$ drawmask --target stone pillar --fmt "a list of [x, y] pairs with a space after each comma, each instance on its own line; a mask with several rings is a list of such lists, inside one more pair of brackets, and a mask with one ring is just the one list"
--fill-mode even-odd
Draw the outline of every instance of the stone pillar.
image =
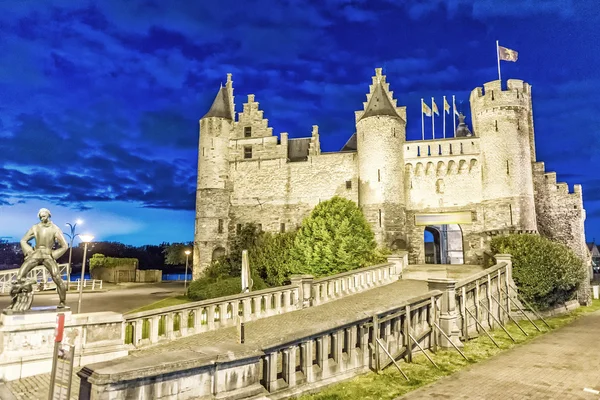
[[314, 278], [312, 275], [293, 275], [289, 278], [291, 279], [291, 284], [297, 286], [299, 290], [298, 308], [306, 308], [311, 307], [313, 302], [312, 289]]
[[506, 263], [506, 275], [503, 289], [508, 293], [508, 295], [512, 301], [507, 298], [507, 305], [509, 310], [513, 310], [513, 301], [517, 304], [523, 309], [522, 305], [517, 297], [517, 291], [512, 288], [516, 288], [516, 285], [513, 279], [512, 274], [512, 256], [509, 254], [497, 254], [493, 257], [495, 257], [497, 263]]
[[387, 262], [393, 264], [394, 266], [394, 274], [400, 279], [402, 275], [403, 267], [407, 264], [404, 264], [404, 258], [402, 255], [396, 254], [392, 254], [394, 255], [389, 255], [387, 258]]
[[[441, 302], [441, 307], [439, 319], [439, 326], [450, 339], [457, 347], [462, 347], [463, 344], [460, 340], [460, 329], [457, 324], [458, 316], [456, 309], [456, 280], [446, 279], [436, 279], [432, 278], [428, 280], [429, 290], [439, 290], [443, 292]], [[444, 336], [440, 334], [439, 341], [440, 347], [445, 348], [453, 347]]]

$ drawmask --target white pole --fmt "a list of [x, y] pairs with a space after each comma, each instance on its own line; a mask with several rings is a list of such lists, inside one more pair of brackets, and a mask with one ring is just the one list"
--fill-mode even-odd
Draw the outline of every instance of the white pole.
[[186, 265], [185, 269], [184, 284], [184, 293], [187, 289], [187, 282], [188, 266], [189, 254], [186, 253]]
[[497, 39], [496, 43], [497, 49], [497, 58], [498, 72], [499, 80], [501, 83], [501, 76], [500, 65], [499, 48], [499, 42]]
[[445, 108], [446, 102], [446, 96], [443, 96], [443, 136], [444, 140], [446, 137], [445, 133], [446, 129], [445, 116], [446, 112]]
[[453, 100], [453, 133], [453, 137], [455, 137], [456, 131], [456, 112], [455, 99], [455, 95], [452, 96]]
[[421, 102], [421, 106], [422, 124], [422, 140], [424, 140], [424, 108], [423, 106], [424, 102], [422, 97]]
[[84, 244], [84, 251], [82, 267], [81, 274], [81, 278], [79, 284], [79, 296], [78, 301], [77, 314], [81, 314], [81, 310], [83, 291], [83, 287], [85, 271], [86, 262], [87, 248], [88, 243], [86, 241]]
[[432, 138], [435, 139], [434, 119], [434, 115], [435, 115], [433, 106], [434, 100], [433, 96], [432, 98], [431, 114], [432, 120]]

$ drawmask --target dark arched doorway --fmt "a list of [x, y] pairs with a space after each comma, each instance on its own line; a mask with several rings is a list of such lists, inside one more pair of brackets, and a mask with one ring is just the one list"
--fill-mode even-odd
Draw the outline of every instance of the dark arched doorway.
[[212, 260], [215, 260], [225, 255], [226, 253], [226, 252], [225, 248], [221, 247], [218, 247], [214, 249], [212, 255]]
[[425, 227], [424, 234], [425, 263], [429, 264], [464, 264], [463, 240], [461, 227], [457, 224], [446, 224], [444, 225], [429, 225]]

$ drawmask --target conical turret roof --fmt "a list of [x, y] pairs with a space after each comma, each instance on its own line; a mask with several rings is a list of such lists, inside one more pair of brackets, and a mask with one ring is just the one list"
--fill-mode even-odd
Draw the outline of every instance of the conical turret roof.
[[373, 92], [364, 113], [361, 118], [382, 115], [397, 117], [399, 116], [395, 106], [392, 103], [389, 97], [382, 86], [382, 84], [380, 80], [373, 89]]
[[231, 104], [228, 92], [226, 87], [221, 87], [214, 100], [207, 114], [203, 116], [203, 118], [212, 117], [217, 117], [221, 118], [232, 119], [233, 112], [232, 114]]

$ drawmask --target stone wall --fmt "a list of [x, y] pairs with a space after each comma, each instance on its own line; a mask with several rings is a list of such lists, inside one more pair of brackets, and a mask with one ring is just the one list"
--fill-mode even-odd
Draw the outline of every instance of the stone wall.
[[231, 197], [231, 229], [237, 229], [237, 224], [253, 223], [261, 224], [263, 230], [277, 232], [281, 230], [281, 223], [285, 224], [286, 231], [297, 227], [319, 202], [327, 200], [336, 195], [358, 202], [358, 187], [356, 153], [323, 153], [317, 156], [310, 156], [308, 161], [296, 162], [288, 162], [284, 159], [260, 160], [249, 160], [231, 164], [231, 172], [233, 191]]
[[[539, 234], [569, 246], [588, 266], [590, 259], [589, 252], [586, 245], [584, 232], [585, 211], [583, 207], [582, 190], [581, 185], [574, 185], [573, 192], [569, 194], [569, 189], [567, 183], [557, 183], [555, 172], [546, 172], [544, 162], [534, 163], [534, 178], [536, 193], [536, 209]], [[580, 302], [586, 305], [590, 300], [589, 288], [590, 274], [589, 267], [586, 271], [586, 277], [579, 294]]]

